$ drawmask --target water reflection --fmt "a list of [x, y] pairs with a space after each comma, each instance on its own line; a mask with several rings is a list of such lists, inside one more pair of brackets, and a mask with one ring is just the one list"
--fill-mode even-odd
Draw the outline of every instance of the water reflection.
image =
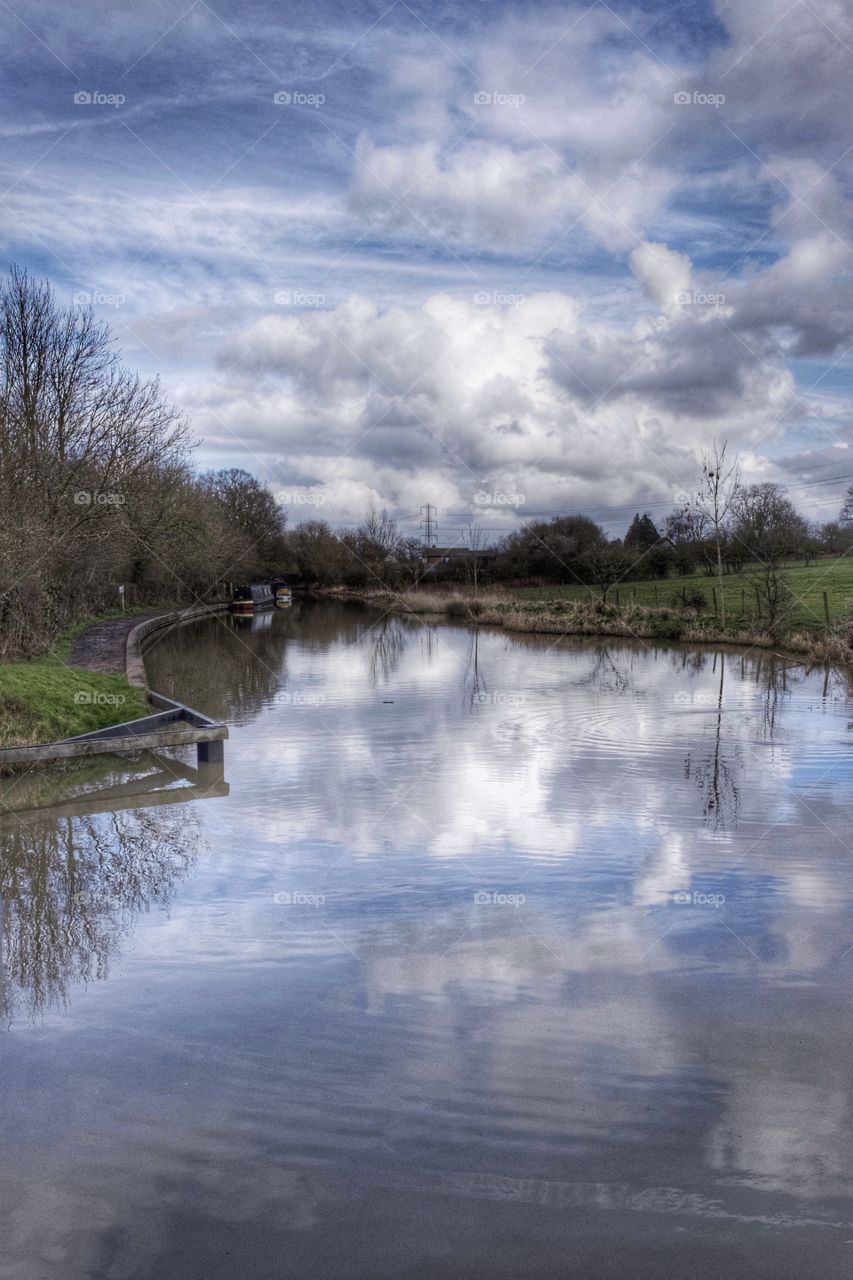
[[372, 628], [368, 643], [368, 650], [370, 657], [370, 678], [373, 686], [377, 688], [391, 679], [401, 660], [405, 647], [406, 640], [404, 628], [397, 618], [388, 615], [379, 619]]
[[70, 987], [107, 978], [111, 961], [140, 913], [168, 905], [177, 882], [191, 872], [202, 837], [197, 815], [156, 812], [155, 808], [229, 793], [220, 767], [194, 769], [182, 762], [148, 753], [137, 763], [92, 761], [61, 775], [42, 772], [4, 779], [0, 788], [0, 1009], [8, 1026], [16, 1016], [32, 1020], [65, 1005]]
[[[689, 751], [685, 763], [685, 778], [694, 778], [702, 793], [703, 799], [703, 816], [717, 829], [724, 829], [727, 825], [736, 826], [739, 797], [738, 785], [735, 779], [737, 766], [734, 760], [738, 748], [733, 748], [731, 765], [727, 759], [723, 732], [724, 690], [726, 663], [721, 655], [715, 654], [715, 666], [719, 666], [719, 686], [714, 707], [712, 695], [705, 695], [705, 699], [712, 708], [712, 729], [713, 741], [710, 749], [705, 749], [696, 760]], [[772, 736], [772, 724], [765, 712], [764, 731]]]
[[[212, 718], [240, 724], [248, 722], [273, 695], [285, 674], [283, 637], [286, 633], [284, 624], [297, 614], [270, 611], [255, 618], [220, 615], [210, 622], [185, 624], [180, 630], [155, 639], [146, 656], [146, 668], [155, 669], [162, 685], [155, 685], [162, 694], [169, 688], [182, 688], [187, 698], [194, 696], [199, 700], [187, 703]], [[278, 628], [273, 631], [274, 617]]]
[[[16, 922], [15, 969], [34, 956], [62, 979], [54, 1004], [110, 965], [113, 980], [77, 990], [62, 1014], [4, 1036], [9, 1079], [44, 1080], [36, 1108], [28, 1086], [0, 1098], [16, 1158], [0, 1186], [8, 1205], [10, 1275], [252, 1277], [702, 1276], [801, 1277], [845, 1274], [853, 1229], [853, 1088], [848, 1067], [853, 963], [853, 766], [848, 681], [770, 653], [730, 653], [473, 630], [348, 606], [297, 601], [261, 631], [207, 623], [167, 635], [149, 659], [153, 685], [231, 723], [227, 793], [212, 804], [31, 817], [45, 847], [32, 864], [17, 846], [21, 900], [27, 905], [38, 877], [52, 906], [37, 942]], [[119, 880], [130, 896], [107, 921], [87, 907], [67, 932], [63, 911], [76, 892], [110, 892]]]

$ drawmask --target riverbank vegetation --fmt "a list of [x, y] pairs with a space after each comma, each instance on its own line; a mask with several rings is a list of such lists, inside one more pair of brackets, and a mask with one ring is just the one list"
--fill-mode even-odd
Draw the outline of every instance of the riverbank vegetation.
[[326, 588], [321, 594], [359, 600], [384, 610], [503, 628], [512, 631], [555, 635], [616, 636], [641, 640], [731, 645], [777, 649], [805, 656], [810, 662], [841, 664], [853, 662], [853, 621], [840, 622], [829, 626], [763, 626], [755, 619], [743, 619], [732, 613], [723, 624], [718, 616], [680, 607], [654, 606], [546, 596], [531, 588], [523, 591], [491, 589], [475, 595], [466, 589], [418, 589], [399, 592], [377, 589]]
[[845, 502], [844, 518], [819, 525], [800, 516], [780, 484], [765, 483], [739, 487], [728, 518], [715, 529], [688, 498], [658, 525], [647, 513], [635, 515], [624, 538], [608, 538], [601, 526], [583, 513], [527, 522], [492, 546], [484, 546], [481, 527], [466, 527], [452, 545], [429, 547], [400, 535], [390, 517], [372, 512], [358, 530], [341, 533], [317, 519], [300, 524], [287, 538], [289, 559], [307, 582], [319, 587], [387, 588], [401, 590], [418, 584], [445, 589], [505, 586], [542, 596], [625, 602], [627, 597], [650, 605], [665, 602], [687, 608], [708, 606], [723, 617], [727, 610], [774, 619], [786, 603], [779, 578], [791, 588], [794, 605], [825, 619], [823, 593], [828, 592], [832, 620], [847, 614], [853, 591], [853, 496]]
[[[807, 563], [786, 563], [779, 571], [790, 592], [787, 610], [788, 620], [793, 625], [808, 628], [817, 628], [842, 622], [850, 616], [853, 599], [853, 557], [825, 557]], [[720, 597], [715, 583], [705, 573], [665, 578], [627, 578], [609, 593], [609, 601], [618, 605], [635, 604], [650, 608], [667, 607], [681, 610], [691, 604], [713, 616], [715, 610], [715, 597]], [[759, 602], [756, 598], [756, 578], [762, 566], [749, 564], [724, 576], [724, 590], [728, 613], [743, 625], [755, 625], [759, 620]], [[588, 589], [579, 583], [517, 587], [514, 593], [521, 600], [564, 601], [584, 601], [589, 599]]]
[[344, 537], [317, 520], [295, 530], [288, 548], [305, 580], [322, 589], [341, 588], [406, 610], [474, 617], [518, 630], [590, 634], [619, 634], [666, 639], [785, 647], [824, 661], [851, 661], [850, 635], [853, 618], [853, 487], [849, 490], [837, 520], [822, 524], [809, 521], [798, 512], [781, 484], [741, 484], [736, 463], [726, 459], [726, 445], [716, 443], [703, 459], [695, 495], [684, 495], [659, 526], [647, 513], [636, 513], [623, 538], [608, 538], [601, 526], [583, 513], [529, 521], [489, 548], [480, 527], [469, 525], [453, 546], [424, 548], [401, 538], [387, 515]]
[[187, 422], [166, 400], [157, 381], [147, 381], [124, 366], [107, 330], [88, 307], [60, 307], [50, 286], [14, 269], [0, 288], [0, 658], [46, 654], [61, 630], [86, 614], [99, 614], [117, 603], [121, 584], [126, 598], [140, 605], [211, 598], [226, 582], [268, 573], [280, 564], [283, 553], [283, 515], [272, 494], [245, 472], [235, 470], [196, 475], [190, 464], [192, 443]]

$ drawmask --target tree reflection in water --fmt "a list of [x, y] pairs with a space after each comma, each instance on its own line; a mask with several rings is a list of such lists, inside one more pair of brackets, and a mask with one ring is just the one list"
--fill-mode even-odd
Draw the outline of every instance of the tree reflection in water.
[[471, 706], [478, 705], [487, 695], [487, 689], [485, 677], [480, 661], [479, 648], [480, 631], [473, 630], [469, 641], [463, 679], [464, 692], [467, 703]]
[[[780, 726], [780, 716], [786, 701], [813, 672], [806, 664], [777, 653], [759, 651], [753, 654], [743, 654], [737, 659], [718, 652], [710, 654], [698, 651], [684, 655], [680, 667], [698, 675], [710, 665], [712, 674], [718, 679], [712, 702], [713, 732], [711, 750], [690, 752], [685, 761], [685, 776], [694, 778], [703, 795], [703, 813], [707, 823], [719, 830], [736, 828], [740, 804], [740, 787], [736, 778], [747, 773], [746, 755], [755, 763], [755, 746], [773, 751], [784, 747]], [[738, 741], [738, 726], [731, 720], [738, 712], [738, 683], [750, 689], [757, 687], [761, 692], [761, 721], [745, 720], [750, 740]], [[826, 667], [824, 673], [822, 699], [850, 697], [846, 675]], [[725, 735], [723, 718], [727, 713], [729, 718]], [[725, 680], [728, 662], [728, 688]], [[762, 764], [769, 758], [763, 755]]]
[[624, 670], [630, 663], [630, 655], [620, 654], [620, 665], [615, 661], [606, 642], [593, 651], [593, 662], [590, 670], [575, 682], [578, 687], [588, 686], [599, 692], [609, 692], [624, 694], [635, 691], [633, 677]]
[[296, 601], [286, 610], [275, 610], [252, 620], [219, 615], [215, 620], [198, 621], [162, 635], [146, 651], [146, 665], [153, 687], [213, 717], [236, 725], [252, 722], [278, 693], [288, 689], [288, 648], [296, 636], [303, 650], [308, 636], [311, 648], [322, 654], [336, 645], [362, 645], [370, 654], [371, 676], [376, 684], [390, 678], [403, 655], [407, 634], [417, 632], [420, 622], [379, 609], [332, 601]]
[[374, 628], [368, 633], [369, 655], [369, 669], [371, 685], [374, 689], [388, 683], [398, 668], [406, 647], [406, 632], [401, 620], [389, 613], [379, 619]]
[[[190, 872], [196, 860], [201, 837], [200, 823], [194, 813], [171, 807], [184, 788], [160, 792], [168, 808], [140, 807], [100, 814], [91, 814], [93, 790], [79, 791], [80, 773], [73, 778], [79, 790], [75, 801], [59, 805], [46, 803], [51, 787], [56, 800], [58, 780], [46, 776], [28, 789], [37, 809], [13, 811], [4, 802], [0, 842], [0, 909], [2, 913], [2, 950], [0, 970], [0, 1007], [7, 1026], [17, 1017], [32, 1021], [44, 1013], [66, 1006], [70, 987], [103, 979], [138, 914], [169, 903], [177, 883]], [[139, 797], [139, 782], [128, 784], [136, 804], [150, 806], [159, 796]], [[109, 788], [110, 805], [116, 805], [117, 786]], [[175, 761], [179, 775], [193, 772]], [[91, 767], [83, 773], [88, 784], [92, 776]], [[13, 786], [6, 791], [11, 802]], [[212, 792], [222, 794], [217, 783]]]
[[[726, 660], [724, 655], [715, 653], [713, 657], [713, 671], [719, 666], [719, 681], [713, 728], [713, 747], [705, 757], [693, 762], [689, 753], [685, 765], [685, 777], [693, 775], [703, 794], [703, 813], [705, 821], [717, 829], [725, 829], [728, 824], [736, 828], [740, 798], [740, 794], [732, 768], [723, 755], [723, 721]], [[732, 754], [740, 764], [736, 748]]]

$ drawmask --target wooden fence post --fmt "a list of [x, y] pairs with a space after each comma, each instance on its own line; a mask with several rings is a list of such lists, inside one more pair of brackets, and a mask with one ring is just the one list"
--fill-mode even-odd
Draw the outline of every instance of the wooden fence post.
[[823, 594], [824, 612], [827, 625], [830, 625], [831, 620], [828, 596], [828, 592], [824, 589]]

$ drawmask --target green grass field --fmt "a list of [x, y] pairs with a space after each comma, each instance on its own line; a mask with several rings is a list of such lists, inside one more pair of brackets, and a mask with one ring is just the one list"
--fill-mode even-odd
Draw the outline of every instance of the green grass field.
[[[793, 562], [783, 572], [794, 597], [790, 615], [791, 624], [810, 628], [826, 626], [823, 593], [827, 593], [830, 619], [833, 623], [853, 617], [853, 557], [815, 561], [808, 565]], [[613, 603], [635, 603], [645, 606], [676, 606], [676, 598], [682, 590], [702, 592], [707, 599], [707, 613], [714, 613], [713, 591], [720, 592], [716, 579], [701, 573], [653, 580], [627, 581], [609, 591], [608, 600]], [[725, 575], [724, 584], [727, 618], [752, 621], [757, 615], [756, 602], [752, 584], [753, 570], [748, 565], [742, 572]], [[513, 594], [522, 599], [532, 601], [589, 599], [589, 589], [580, 585], [516, 588]], [[598, 589], [592, 588], [595, 597]]]
[[150, 710], [141, 691], [130, 686], [124, 675], [104, 675], [65, 666], [74, 638], [94, 622], [113, 616], [121, 616], [116, 610], [99, 617], [83, 619], [59, 638], [51, 654], [29, 660], [0, 663], [0, 747], [48, 742], [91, 731], [148, 714]]

